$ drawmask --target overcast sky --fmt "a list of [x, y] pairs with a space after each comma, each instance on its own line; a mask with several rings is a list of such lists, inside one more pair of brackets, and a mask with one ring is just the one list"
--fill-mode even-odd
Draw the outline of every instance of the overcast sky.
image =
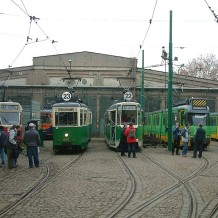
[[[177, 56], [179, 60], [177, 64], [185, 64], [201, 55], [215, 54], [218, 60], [218, 22], [215, 22], [215, 17], [208, 7], [208, 3], [213, 11], [218, 16], [218, 0], [125, 0], [37, 0], [0, 0], [0, 69], [8, 68], [8, 66], [17, 67], [32, 65], [32, 57], [87, 51], [126, 57], [136, 57], [138, 60], [138, 67], [141, 67], [141, 44], [145, 55], [144, 63], [145, 67], [162, 63], [161, 55], [162, 47], [165, 46], [168, 53], [169, 41], [169, 26], [170, 10], [172, 10], [173, 16], [173, 57]], [[29, 16], [34, 16], [40, 19], [31, 20]], [[52, 44], [52, 40], [58, 41]], [[148, 22], [152, 19], [151, 24]]]

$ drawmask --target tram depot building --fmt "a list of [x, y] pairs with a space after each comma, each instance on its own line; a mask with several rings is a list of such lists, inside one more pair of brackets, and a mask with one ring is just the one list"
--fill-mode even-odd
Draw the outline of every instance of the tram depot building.
[[[142, 80], [141, 82], [142, 69], [137, 67], [137, 59], [89, 52], [84, 52], [80, 52], [57, 55], [34, 57], [32, 66], [28, 66], [4, 69], [0, 69], [1, 91], [1, 99], [6, 101], [10, 100], [19, 102], [23, 108], [23, 125], [28, 120], [39, 118], [39, 108], [51, 107], [55, 103], [61, 100], [62, 93], [66, 92], [71, 92], [76, 96], [83, 100], [93, 112], [92, 129], [92, 137], [102, 137], [104, 134], [104, 114], [107, 108], [116, 100], [123, 100], [125, 88], [129, 87], [129, 91], [133, 94], [133, 100], [140, 102], [141, 96]], [[173, 102], [178, 102], [185, 99], [193, 97], [200, 98], [206, 98], [211, 112], [218, 111], [218, 81], [203, 79], [187, 76], [179, 75], [174, 73], [173, 78]], [[144, 69], [144, 111], [148, 112], [156, 110], [165, 109], [167, 100], [168, 72], [157, 71], [149, 69]]]

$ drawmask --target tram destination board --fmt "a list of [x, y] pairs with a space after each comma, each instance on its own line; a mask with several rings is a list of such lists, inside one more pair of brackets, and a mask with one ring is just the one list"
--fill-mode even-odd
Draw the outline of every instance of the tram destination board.
[[192, 109], [199, 110], [206, 110], [207, 108], [207, 103], [206, 99], [193, 99], [192, 102]]

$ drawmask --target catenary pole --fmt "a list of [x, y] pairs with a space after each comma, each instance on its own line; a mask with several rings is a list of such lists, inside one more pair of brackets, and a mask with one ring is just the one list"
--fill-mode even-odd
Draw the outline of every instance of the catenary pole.
[[143, 112], [144, 110], [144, 50], [142, 50], [142, 64], [141, 79], [141, 105]]
[[172, 149], [172, 92], [173, 74], [172, 57], [172, 11], [170, 11], [170, 21], [169, 44], [169, 72], [168, 89], [168, 150], [171, 151]]

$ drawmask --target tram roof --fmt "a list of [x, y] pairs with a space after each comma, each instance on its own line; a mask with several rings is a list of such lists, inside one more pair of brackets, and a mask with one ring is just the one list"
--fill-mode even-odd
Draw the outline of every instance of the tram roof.
[[137, 102], [114, 102], [116, 103], [112, 103], [114, 104], [112, 105], [107, 109], [109, 110], [114, 109], [119, 105], [141, 105]]
[[43, 112], [47, 113], [52, 112], [52, 109], [43, 109], [39, 112]]
[[87, 105], [83, 103], [77, 102], [62, 102], [60, 103], [56, 103], [52, 106], [55, 107], [86, 107], [87, 109]]

